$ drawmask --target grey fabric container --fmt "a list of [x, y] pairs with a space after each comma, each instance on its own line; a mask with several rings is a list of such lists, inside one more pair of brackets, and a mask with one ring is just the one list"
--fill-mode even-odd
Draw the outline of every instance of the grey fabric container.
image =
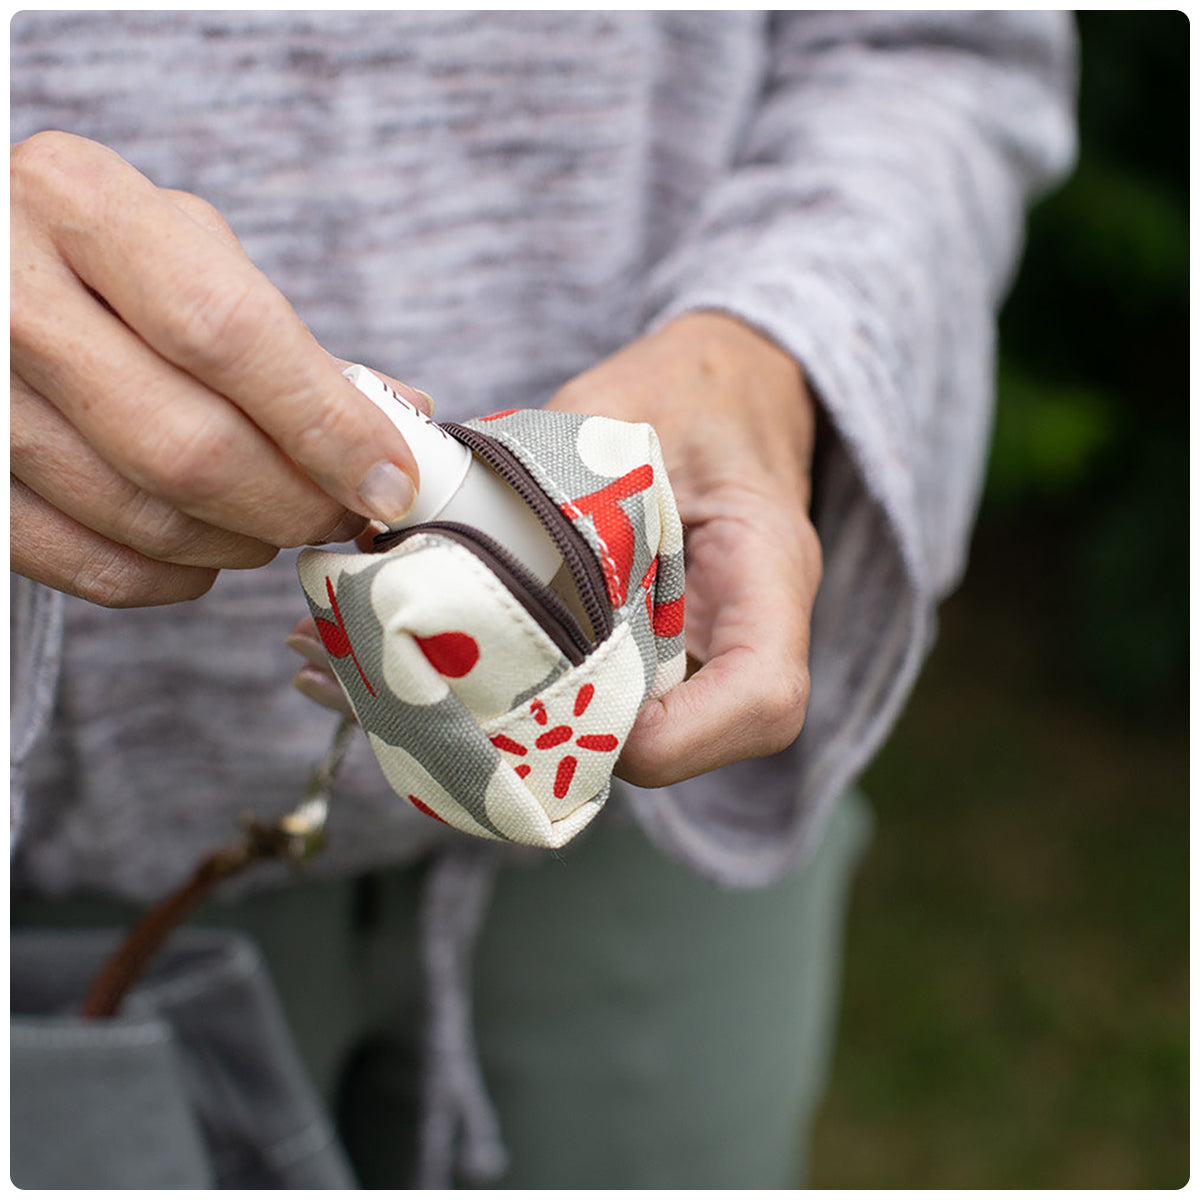
[[119, 931], [15, 930], [11, 938], [10, 1177], [19, 1188], [355, 1188], [357, 1184], [326, 1112], [297, 1055], [278, 1000], [256, 946], [239, 933], [188, 929], [177, 931], [116, 1019], [86, 1020], [73, 1015], [90, 980], [120, 937]]

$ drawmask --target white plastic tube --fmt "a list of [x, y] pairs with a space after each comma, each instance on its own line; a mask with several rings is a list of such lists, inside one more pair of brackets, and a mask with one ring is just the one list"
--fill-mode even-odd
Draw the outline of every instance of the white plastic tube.
[[388, 527], [395, 530], [435, 520], [453, 521], [476, 527], [510, 552], [544, 583], [550, 582], [562, 564], [561, 555], [537, 517], [521, 497], [483, 461], [365, 367], [357, 364], [343, 371], [346, 378], [389, 417], [406, 439], [420, 470], [420, 485], [414, 507], [401, 519]]

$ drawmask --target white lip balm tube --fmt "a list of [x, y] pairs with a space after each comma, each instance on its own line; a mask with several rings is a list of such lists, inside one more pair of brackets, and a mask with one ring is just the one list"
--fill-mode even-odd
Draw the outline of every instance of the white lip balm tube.
[[412, 510], [388, 528], [396, 530], [435, 520], [453, 521], [475, 527], [509, 551], [543, 583], [549, 583], [562, 565], [561, 554], [535, 514], [514, 489], [466, 447], [362, 365], [354, 365], [342, 372], [355, 387], [385, 413], [406, 439], [420, 470], [420, 487]]

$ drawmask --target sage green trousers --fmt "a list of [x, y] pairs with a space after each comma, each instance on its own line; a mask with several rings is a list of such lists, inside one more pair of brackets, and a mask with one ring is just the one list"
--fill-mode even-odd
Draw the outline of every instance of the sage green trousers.
[[[835, 1030], [840, 956], [849, 884], [869, 835], [872, 817], [863, 798], [851, 792], [840, 802], [807, 866], [772, 888], [746, 892], [722, 889], [665, 860], [631, 822], [602, 821], [565, 852], [501, 871], [477, 944], [473, 968], [474, 1027], [486, 1086], [496, 1107], [511, 1165], [498, 1186], [506, 1188], [792, 1188], [803, 1186], [808, 1138], [828, 1074]], [[271, 969], [302, 1056], [329, 1101], [363, 1188], [410, 1187], [415, 1167], [425, 1004], [416, 930], [425, 867], [412, 867], [339, 883], [306, 883], [230, 905], [209, 904], [195, 923], [237, 928], [256, 939]], [[14, 924], [103, 924], [120, 918], [109, 904], [28, 902], [17, 897], [13, 904]]]

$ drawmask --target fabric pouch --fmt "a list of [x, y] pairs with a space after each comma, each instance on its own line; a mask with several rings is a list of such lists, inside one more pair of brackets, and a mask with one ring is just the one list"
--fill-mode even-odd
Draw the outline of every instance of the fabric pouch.
[[325, 1110], [298, 1057], [281, 1008], [257, 947], [237, 933], [214, 930], [178, 930], [114, 1018], [85, 1019], [75, 1014], [88, 983], [122, 936], [122, 930], [14, 930], [11, 936], [10, 1113], [10, 1176], [21, 1189], [356, 1188], [355, 1178]]
[[613, 766], [645, 700], [661, 696], [685, 677], [683, 532], [653, 427], [596, 416], [537, 410], [511, 410], [443, 428], [516, 490], [537, 515], [564, 562], [549, 584], [542, 583], [506, 550], [473, 526], [436, 521], [380, 536], [371, 554], [305, 549], [298, 558], [299, 576], [331, 664], [392, 789], [422, 811], [472, 835], [542, 847], [561, 847], [589, 823], [607, 799]]

